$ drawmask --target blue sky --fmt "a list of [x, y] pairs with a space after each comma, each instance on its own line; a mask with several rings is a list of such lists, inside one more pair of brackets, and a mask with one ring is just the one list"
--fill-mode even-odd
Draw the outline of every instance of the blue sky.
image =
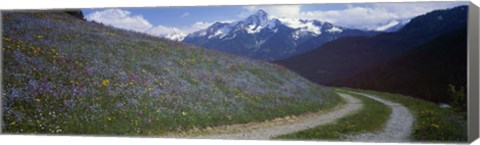
[[[200, 21], [204, 21], [211, 22], [209, 21], [228, 20], [235, 20], [241, 18], [239, 15], [244, 11], [244, 6], [207, 6], [197, 7], [191, 6], [189, 7], [156, 7], [134, 8], [120, 8], [123, 10], [130, 11], [134, 15], [141, 15], [150, 22], [154, 25], [162, 25], [172, 27], [177, 27], [186, 25], [190, 25], [196, 22]], [[301, 11], [328, 10], [336, 10], [348, 8], [346, 4], [326, 4], [320, 5], [301, 5]], [[83, 9], [83, 12], [87, 15], [93, 12], [98, 11], [107, 10], [105, 9]]]
[[224, 22], [230, 22], [240, 20], [261, 9], [273, 16], [278, 17], [297, 19], [314, 19], [322, 21], [327, 21], [341, 26], [362, 29], [373, 29], [378, 26], [389, 22], [395, 19], [408, 19], [438, 9], [443, 9], [450, 8], [461, 5], [467, 5], [469, 2], [455, 2], [430, 2], [408, 3], [368, 3], [346, 4], [324, 4], [302, 5], [271, 5], [249, 6], [207, 6], [197, 7], [193, 6], [185, 7], [154, 7], [130, 8], [82, 9], [87, 19], [99, 22], [121, 28], [148, 33], [154, 35], [160, 36], [172, 33], [180, 33], [187, 34], [207, 27], [217, 21]]
[[[154, 25], [162, 25], [172, 27], [177, 27], [192, 24], [199, 21], [211, 21], [231, 19], [236, 19], [236, 17], [242, 9], [241, 7], [237, 6], [219, 6], [213, 7], [161, 7], [153, 8], [155, 7], [145, 8], [120, 8], [123, 10], [129, 11], [133, 14], [130, 15], [141, 15], [150, 22]], [[106, 9], [84, 9], [83, 12], [87, 15], [95, 11], [101, 11]]]

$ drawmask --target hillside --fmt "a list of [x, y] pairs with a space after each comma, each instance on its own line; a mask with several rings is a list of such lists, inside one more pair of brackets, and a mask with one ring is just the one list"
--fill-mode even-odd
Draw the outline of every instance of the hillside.
[[334, 107], [340, 99], [329, 90], [317, 85], [282, 67], [262, 61], [248, 59], [134, 32], [127, 31], [79, 19], [66, 13], [37, 11], [38, 12], [3, 12], [2, 19], [3, 83], [2, 117], [4, 125], [2, 129], [4, 133], [61, 133], [123, 135], [157, 135], [172, 131], [203, 128], [219, 125], [258, 121]]
[[328, 84], [338, 80], [347, 78], [361, 72], [372, 68], [383, 63], [390, 61], [406, 53], [415, 48], [428, 42], [442, 34], [450, 31], [465, 27], [467, 24], [467, 6], [461, 6], [444, 10], [436, 10], [414, 18], [401, 29], [395, 32], [379, 34], [372, 37], [345, 37], [327, 43], [320, 47], [306, 53], [275, 62], [295, 71], [308, 79], [321, 84]]
[[438, 102], [451, 102], [448, 88], [450, 84], [456, 86], [458, 90], [461, 87], [465, 87], [467, 83], [467, 32], [466, 28], [461, 28], [444, 34], [425, 44], [413, 49], [405, 54], [391, 61], [362, 72], [351, 77], [330, 83], [331, 85], [382, 91], [417, 96], [427, 100]]

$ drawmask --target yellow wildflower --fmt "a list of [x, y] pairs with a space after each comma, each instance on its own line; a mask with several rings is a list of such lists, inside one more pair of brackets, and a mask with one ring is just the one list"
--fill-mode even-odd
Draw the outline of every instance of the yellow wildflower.
[[437, 124], [433, 123], [430, 125], [435, 128], [439, 128], [441, 127]]
[[3, 37], [3, 40], [7, 42], [10, 42], [12, 40], [6, 37]]
[[108, 86], [110, 83], [111, 82], [107, 79], [106, 79], [102, 81], [101, 86]]
[[15, 125], [17, 123], [14, 121], [9, 124], [11, 125]]
[[37, 38], [40, 39], [44, 38], [44, 36], [40, 35], [38, 35]]
[[40, 102], [41, 100], [42, 99], [36, 98], [35, 101]]
[[187, 115], [187, 113], [183, 111], [182, 110], [182, 114], [183, 116]]

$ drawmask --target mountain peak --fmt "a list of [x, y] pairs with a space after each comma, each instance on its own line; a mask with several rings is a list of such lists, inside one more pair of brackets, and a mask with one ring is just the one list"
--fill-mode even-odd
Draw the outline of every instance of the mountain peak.
[[268, 15], [268, 13], [261, 9], [259, 9], [254, 15], [260, 16], [264, 16]]
[[[431, 32], [437, 32], [438, 34], [459, 28], [465, 26], [467, 23], [467, 17], [466, 13], [468, 13], [468, 6], [460, 6], [441, 10], [435, 10], [411, 19], [411, 21], [398, 31], [405, 34], [410, 34], [416, 36], [430, 36], [432, 35]], [[437, 25], [426, 26], [424, 25], [428, 23], [436, 24]]]
[[[247, 25], [251, 25], [256, 29], [258, 27], [264, 27], [268, 24], [271, 19], [268, 14], [263, 10], [260, 9], [255, 13], [247, 17], [243, 22]], [[258, 30], [260, 30], [259, 28]]]
[[260, 9], [261, 10], [259, 10], [253, 14], [249, 16], [246, 18], [246, 22], [248, 23], [253, 21], [255, 23], [263, 22], [268, 20], [269, 15], [265, 11]]

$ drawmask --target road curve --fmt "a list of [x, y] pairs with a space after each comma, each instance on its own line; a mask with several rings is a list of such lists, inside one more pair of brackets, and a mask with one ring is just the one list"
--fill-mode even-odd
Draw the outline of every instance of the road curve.
[[364, 93], [352, 92], [350, 90], [350, 93], [361, 95], [375, 100], [384, 104], [392, 108], [392, 112], [389, 119], [386, 124], [384, 128], [380, 131], [375, 133], [365, 133], [359, 134], [352, 136], [347, 137], [349, 141], [373, 142], [406, 142], [410, 140], [409, 138], [412, 130], [412, 126], [414, 121], [414, 117], [410, 111], [404, 106], [400, 104], [385, 100], [373, 95], [368, 94]]
[[[292, 133], [304, 130], [332, 122], [338, 119], [346, 116], [355, 111], [360, 109], [363, 105], [360, 100], [355, 98], [350, 95], [342, 93], [338, 93], [339, 96], [343, 98], [346, 102], [346, 104], [335, 110], [328, 112], [317, 113], [309, 116], [298, 119], [294, 122], [290, 122], [285, 124], [270, 126], [262, 127], [255, 129], [251, 130], [247, 130], [234, 133], [224, 133], [218, 134], [189, 137], [188, 138], [216, 139], [233, 139], [256, 140], [266, 140], [272, 137], [280, 135]], [[260, 122], [260, 126], [262, 126]]]

